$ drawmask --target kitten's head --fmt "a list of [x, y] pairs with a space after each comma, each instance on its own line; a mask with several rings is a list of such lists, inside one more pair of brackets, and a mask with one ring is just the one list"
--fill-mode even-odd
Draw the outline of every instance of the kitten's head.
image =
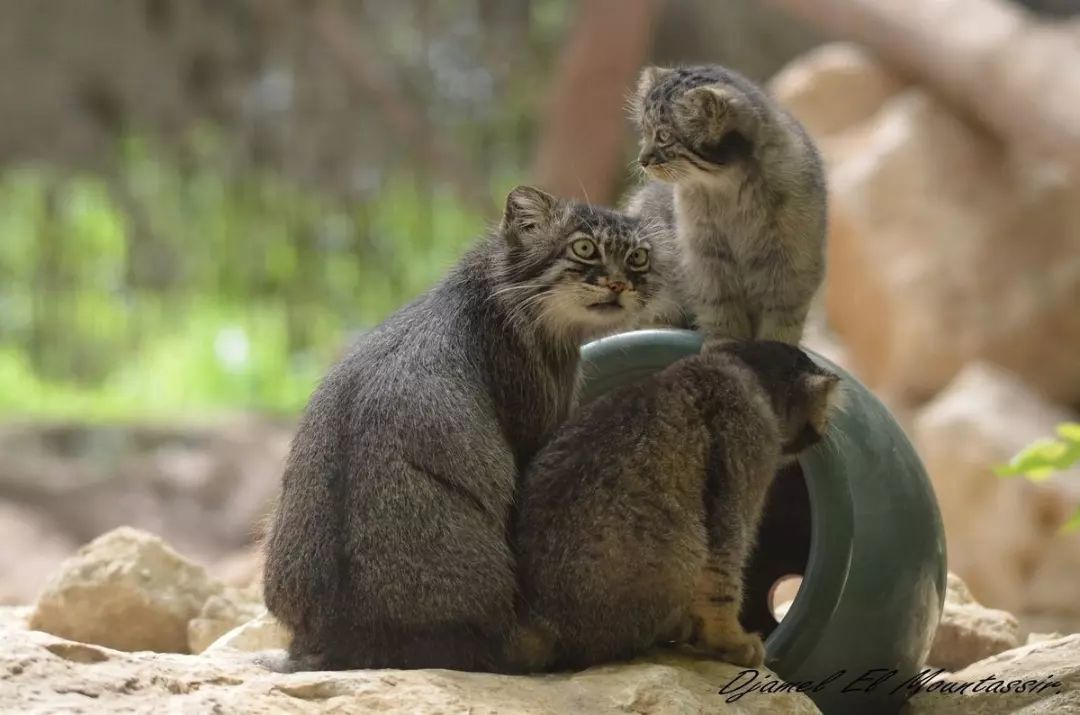
[[757, 123], [764, 120], [754, 88], [730, 71], [716, 66], [674, 68], [646, 67], [640, 76], [636, 92], [631, 101], [631, 110], [639, 131], [641, 149], [638, 160], [644, 171], [653, 178], [670, 183], [711, 181], [724, 177], [751, 158], [754, 148], [747, 122]]
[[842, 395], [839, 376], [820, 367], [798, 347], [781, 342], [761, 340], [757, 341], [726, 341], [706, 346], [702, 350], [709, 354], [726, 354], [738, 360], [751, 370], [768, 396], [781, 428], [785, 455], [792, 456], [822, 440], [825, 435], [832, 412], [838, 408]]
[[663, 226], [607, 209], [556, 198], [534, 187], [520, 186], [510, 191], [499, 231], [506, 247], [499, 297], [514, 316], [540, 320], [549, 330], [568, 340], [579, 341], [628, 327], [645, 312], [660, 286], [666, 262], [656, 239]]

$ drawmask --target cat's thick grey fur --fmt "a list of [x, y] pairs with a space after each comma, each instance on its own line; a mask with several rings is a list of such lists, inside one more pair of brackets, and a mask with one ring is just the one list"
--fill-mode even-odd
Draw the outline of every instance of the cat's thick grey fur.
[[745, 632], [739, 621], [744, 567], [753, 547], [767, 491], [781, 463], [822, 438], [839, 378], [815, 365], [800, 349], [774, 341], [719, 342], [707, 352], [681, 360], [657, 374], [603, 395], [577, 412], [533, 460], [522, 483], [516, 533], [524, 609], [522, 625], [511, 652], [520, 671], [574, 668], [635, 656], [664, 641], [686, 642], [723, 660], [749, 667], [761, 664], [763, 649], [759, 636]]
[[[675, 243], [681, 256], [682, 276], [672, 287], [682, 292], [675, 298], [701, 330], [714, 337], [736, 339], [772, 339], [794, 344], [800, 341], [810, 303], [825, 276], [826, 186], [820, 153], [800, 123], [750, 80], [719, 65], [671, 69], [652, 67], [644, 69], [631, 105], [642, 138], [639, 162], [651, 179], [627, 203], [632, 214], [659, 219], [674, 227]], [[685, 314], [674, 312], [662, 317], [663, 324], [685, 324]]]
[[[438, 286], [402, 309], [362, 338], [315, 391], [295, 436], [266, 542], [265, 598], [270, 612], [293, 632], [288, 669], [407, 668], [499, 669], [503, 639], [513, 622], [517, 580], [507, 534], [518, 473], [565, 418], [575, 398], [580, 341], [618, 329], [646, 309], [658, 286], [661, 256], [643, 270], [628, 269], [627, 252], [650, 245], [651, 232], [641, 221], [610, 211], [557, 200], [535, 189], [520, 187], [510, 193], [501, 227], [472, 249]], [[593, 244], [575, 244], [594, 259], [583, 263], [570, 253], [571, 244], [585, 237]]]

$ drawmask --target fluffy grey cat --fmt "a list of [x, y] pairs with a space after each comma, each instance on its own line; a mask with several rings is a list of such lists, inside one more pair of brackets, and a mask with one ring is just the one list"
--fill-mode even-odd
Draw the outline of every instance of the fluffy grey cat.
[[651, 253], [651, 231], [642, 221], [607, 210], [559, 200], [533, 188], [519, 187], [509, 194], [500, 227], [470, 251], [440, 284], [366, 334], [314, 392], [294, 439], [266, 540], [265, 599], [269, 609], [293, 634], [287, 669], [406, 668], [498, 669], [504, 637], [514, 621], [517, 586], [507, 530], [518, 473], [565, 418], [575, 398], [580, 342], [618, 329], [646, 310], [659, 285], [659, 258]]
[[747, 633], [739, 622], [744, 567], [753, 547], [767, 491], [779, 466], [823, 437], [839, 378], [815, 365], [799, 348], [775, 341], [726, 341], [640, 381], [612, 391], [585, 406], [566, 423], [529, 466], [522, 483], [516, 537], [523, 604], [522, 626], [509, 653], [520, 671], [573, 668], [634, 656], [664, 641], [686, 642], [722, 660], [749, 667], [762, 663], [763, 646], [759, 636]]
[[[651, 67], [644, 69], [631, 108], [641, 139], [640, 165], [652, 179], [627, 204], [631, 214], [658, 218], [674, 228], [682, 269], [678, 302], [695, 315], [697, 326], [713, 337], [736, 339], [772, 339], [794, 344], [799, 342], [811, 300], [823, 280], [826, 222], [826, 184], [819, 154], [803, 127], [750, 80], [721, 66], [703, 66], [674, 69]], [[663, 317], [662, 323], [685, 324], [685, 316], [675, 313]]]

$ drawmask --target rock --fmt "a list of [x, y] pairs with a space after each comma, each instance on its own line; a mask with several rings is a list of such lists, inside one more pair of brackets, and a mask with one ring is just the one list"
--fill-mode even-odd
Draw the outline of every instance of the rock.
[[1025, 644], [1029, 645], [1046, 641], [1059, 639], [1063, 637], [1063, 634], [1054, 632], [1056, 633], [1030, 633], [1027, 638]]
[[858, 45], [837, 42], [823, 45], [807, 53], [788, 65], [770, 80], [769, 88], [774, 97], [802, 123], [816, 140], [823, 141], [870, 118], [881, 108], [888, 99], [902, 90], [906, 82]]
[[207, 567], [210, 573], [227, 585], [239, 587], [246, 587], [261, 581], [263, 569], [262, 552], [255, 548], [249, 548], [228, 555]]
[[200, 656], [149, 652], [130, 653], [63, 640], [48, 634], [0, 624], [0, 701], [18, 712], [68, 712], [75, 711], [153, 713], [165, 711], [270, 713], [379, 712], [419, 715], [460, 712], [545, 714], [584, 713], [609, 714], [698, 713], [746, 715], [781, 712], [793, 715], [820, 713], [805, 695], [797, 693], [751, 693], [728, 705], [716, 692], [742, 670], [738, 666], [665, 654], [654, 660], [598, 667], [578, 673], [541, 676], [510, 676], [440, 670], [371, 670], [278, 674], [259, 667], [250, 656], [232, 651]]
[[165, 652], [188, 652], [187, 623], [198, 614], [209, 597], [222, 592], [222, 585], [207, 576], [205, 569], [186, 560], [155, 536], [123, 526], [95, 539], [63, 563], [59, 571], [50, 579], [38, 600], [30, 619], [30, 627], [70, 639], [126, 650], [149, 650]]
[[[186, 555], [210, 564], [249, 546], [258, 538], [258, 527], [280, 485], [280, 477], [293, 428], [291, 424], [260, 419], [231, 417], [195, 425], [0, 424], [0, 499], [8, 499], [36, 512], [44, 522], [58, 528], [71, 546], [66, 557], [77, 547], [118, 526], [133, 526], [159, 535]], [[35, 594], [44, 580], [34, 584]]]
[[951, 671], [959, 670], [975, 662], [1023, 644], [1018, 623], [1012, 615], [1004, 611], [987, 608], [976, 602], [961, 579], [951, 572], [948, 577], [945, 605], [927, 662], [930, 666], [944, 668]]
[[[1016, 648], [977, 662], [960, 671], [939, 679], [909, 701], [907, 715], [992, 715], [1021, 712], [1025, 715], [1051, 715], [1080, 712], [1080, 633]], [[1003, 691], [1011, 685], [1013, 691], [1026, 682], [1025, 693]]]
[[917, 403], [932, 398], [967, 363], [978, 359], [997, 363], [1015, 372], [1048, 397], [1064, 403], [1080, 400], [1080, 310], [1080, 264], [1074, 258], [1080, 251], [1080, 187], [1052, 167], [1024, 163], [1007, 153], [995, 140], [956, 115], [948, 106], [919, 88], [908, 88], [890, 97], [868, 120], [821, 140], [829, 163], [830, 219], [826, 296], [829, 324], [846, 348], [857, 375], [872, 388], [892, 399]]
[[287, 649], [291, 639], [288, 629], [273, 618], [265, 609], [255, 617], [224, 634], [210, 645], [205, 651], [207, 655], [231, 650], [236, 651], [253, 652], [269, 650]]
[[52, 522], [36, 511], [28, 507], [8, 502], [0, 502], [0, 544], [5, 545], [0, 551], [0, 604], [21, 604], [30, 602], [35, 598], [48, 577], [60, 563], [77, 549], [78, 544], [66, 535]]
[[246, 593], [238, 589], [226, 589], [226, 593], [209, 596], [197, 617], [189, 621], [187, 630], [189, 651], [193, 653], [200, 653], [225, 634], [259, 616], [265, 609], [261, 601], [245, 597]]
[[27, 627], [30, 615], [33, 609], [27, 606], [0, 606], [0, 626], [7, 625], [24, 628]]
[[1007, 462], [1014, 454], [1034, 440], [1052, 435], [1057, 424], [1077, 417], [1045, 401], [1012, 374], [990, 365], [975, 363], [965, 368], [949, 387], [915, 416], [913, 440], [931, 476], [944, 521], [950, 568], [963, 578], [980, 602], [1008, 610], [1027, 622], [1029, 613], [1040, 613], [1039, 626], [1045, 630], [1075, 631], [1080, 624], [1080, 534], [1063, 534], [1059, 530], [1080, 500], [1080, 471], [1072, 470], [1037, 484], [1022, 478], [999, 478], [992, 473], [995, 466]]

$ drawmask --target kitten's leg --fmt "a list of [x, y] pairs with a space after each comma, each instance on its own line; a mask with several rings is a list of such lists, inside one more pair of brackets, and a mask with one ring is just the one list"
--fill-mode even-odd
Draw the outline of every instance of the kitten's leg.
[[697, 325], [702, 332], [711, 338], [734, 340], [748, 340], [754, 337], [753, 326], [748, 312], [739, 300], [728, 298], [715, 301], [704, 301], [698, 306]]
[[773, 340], [795, 345], [801, 340], [809, 306], [800, 306], [793, 309], [780, 307], [764, 310], [761, 315], [759, 324], [756, 331], [756, 339]]
[[742, 598], [742, 555], [732, 554], [711, 554], [702, 571], [696, 587], [690, 613], [694, 626], [694, 645], [727, 662], [746, 667], [755, 667], [762, 664], [764, 657], [764, 647], [760, 636], [746, 632], [738, 619]]

